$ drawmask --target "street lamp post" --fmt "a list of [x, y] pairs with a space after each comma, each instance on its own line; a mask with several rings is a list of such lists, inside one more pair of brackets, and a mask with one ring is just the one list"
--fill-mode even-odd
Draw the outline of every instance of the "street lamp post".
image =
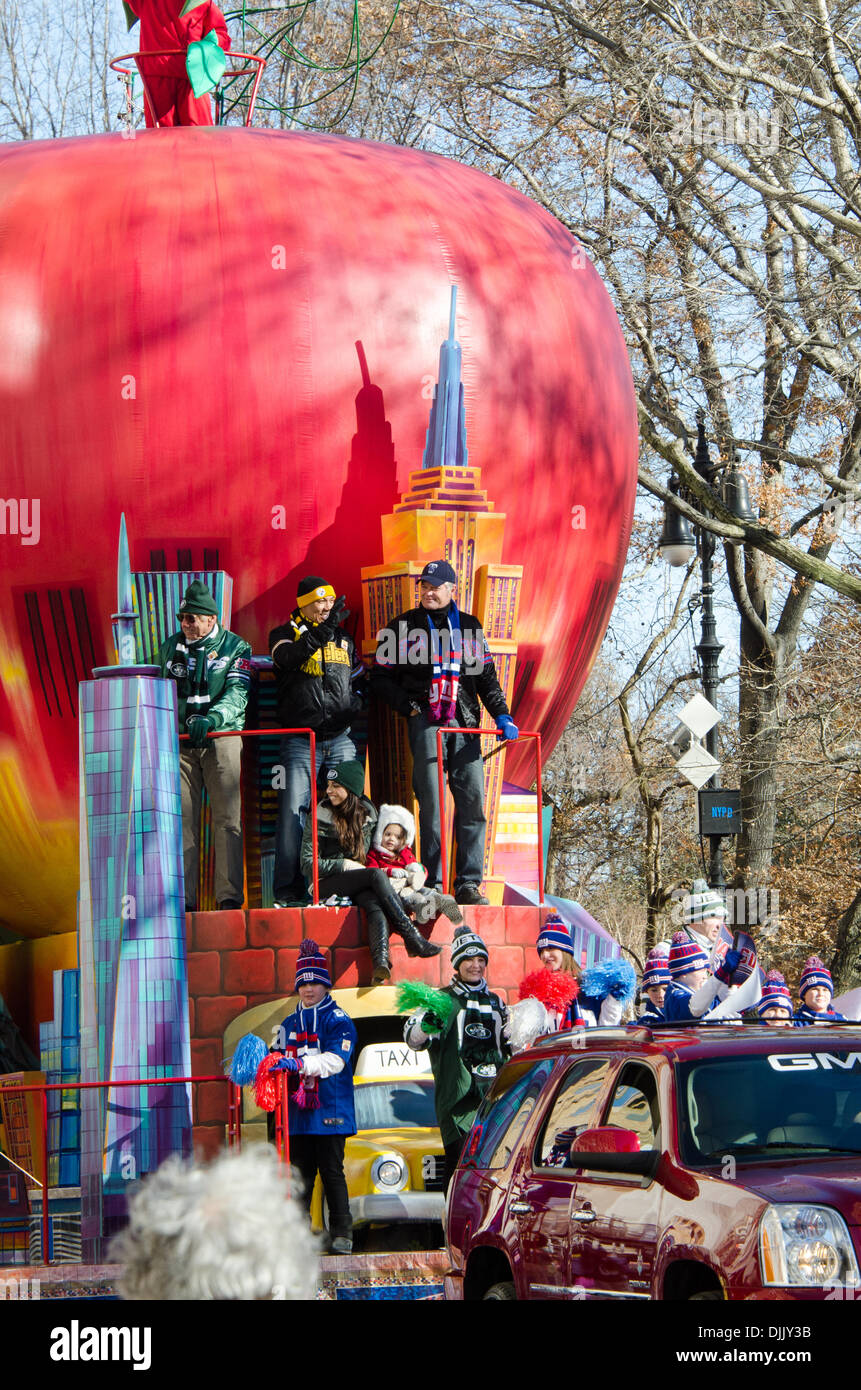
[[[696, 648], [700, 663], [703, 693], [712, 706], [717, 707], [719, 658], [723, 648], [717, 637], [713, 597], [712, 565], [716, 542], [713, 534], [704, 527], [694, 526], [670, 504], [666, 503], [659, 547], [666, 560], [673, 566], [686, 565], [692, 557], [696, 546], [701, 562], [701, 633]], [[749, 522], [755, 519], [750, 506], [746, 480], [732, 465], [726, 472], [723, 490], [724, 502], [738, 519]], [[696, 414], [698, 434], [694, 466], [707, 485], [712, 488], [715, 478], [725, 470], [725, 464], [712, 465], [705, 433], [705, 416], [701, 409]], [[709, 834], [709, 887], [723, 889], [725, 885], [721, 834]], [[717, 760], [717, 725], [709, 729], [705, 737], [706, 751]], [[705, 785], [714, 791], [720, 787], [720, 774], [718, 769]], [[678, 496], [680, 490], [679, 481], [673, 476], [670, 481], [670, 491]]]

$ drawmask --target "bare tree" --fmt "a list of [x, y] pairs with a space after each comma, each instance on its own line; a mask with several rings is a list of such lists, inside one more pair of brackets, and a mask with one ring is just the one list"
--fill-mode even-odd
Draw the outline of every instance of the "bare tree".
[[[726, 567], [740, 623], [739, 758], [745, 827], [738, 846], [736, 881], [755, 888], [768, 882], [775, 835], [777, 769], [784, 696], [795, 651], [816, 583], [855, 600], [861, 598], [857, 526], [861, 457], [861, 340], [859, 247], [861, 103], [854, 31], [859, 8], [812, 0], [789, 6], [778, 0], [718, 0], [706, 7], [656, 0], [524, 0], [516, 5], [417, 3], [412, 10], [437, 62], [425, 81], [428, 105], [438, 105], [434, 147], [470, 160], [520, 187], [555, 214], [586, 246], [612, 291], [632, 352], [644, 449], [640, 483], [660, 500], [673, 498], [655, 465], [668, 464], [686, 490], [679, 510], [724, 540]], [[718, 464], [739, 457], [753, 495], [754, 518], [739, 523], [721, 494], [693, 469], [695, 410], [705, 406]]]

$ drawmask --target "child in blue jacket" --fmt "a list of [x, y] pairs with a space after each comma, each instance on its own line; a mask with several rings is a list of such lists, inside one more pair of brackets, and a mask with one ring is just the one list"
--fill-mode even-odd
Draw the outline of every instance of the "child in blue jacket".
[[300, 1006], [283, 1020], [274, 1049], [284, 1055], [277, 1068], [291, 1072], [288, 1111], [290, 1158], [303, 1179], [305, 1207], [309, 1210], [316, 1176], [319, 1172], [328, 1207], [331, 1248], [338, 1255], [352, 1252], [352, 1221], [344, 1169], [345, 1138], [356, 1133], [352, 1076], [357, 1036], [353, 1022], [329, 994], [332, 984], [322, 952], [314, 941], [307, 937], [300, 945], [295, 981]]

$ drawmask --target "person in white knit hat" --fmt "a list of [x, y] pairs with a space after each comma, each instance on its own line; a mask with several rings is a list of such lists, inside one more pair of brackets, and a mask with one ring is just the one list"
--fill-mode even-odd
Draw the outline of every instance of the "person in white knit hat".
[[426, 923], [433, 920], [441, 913], [455, 924], [462, 923], [463, 917], [453, 897], [440, 891], [426, 887], [427, 871], [416, 859], [412, 849], [415, 838], [415, 819], [404, 806], [382, 804], [379, 809], [372, 847], [367, 856], [367, 866], [381, 869], [389, 876], [392, 888], [400, 897], [407, 911], [414, 913], [417, 922]]

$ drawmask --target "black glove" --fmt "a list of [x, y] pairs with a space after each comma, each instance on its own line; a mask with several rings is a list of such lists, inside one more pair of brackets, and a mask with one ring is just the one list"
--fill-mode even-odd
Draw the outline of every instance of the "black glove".
[[431, 1010], [425, 1011], [420, 1025], [423, 1031], [430, 1036], [435, 1035], [441, 1032], [443, 1024], [441, 1019]]
[[350, 615], [350, 611], [346, 605], [345, 595], [341, 595], [336, 600], [326, 620], [326, 624], [331, 626], [333, 633]]

